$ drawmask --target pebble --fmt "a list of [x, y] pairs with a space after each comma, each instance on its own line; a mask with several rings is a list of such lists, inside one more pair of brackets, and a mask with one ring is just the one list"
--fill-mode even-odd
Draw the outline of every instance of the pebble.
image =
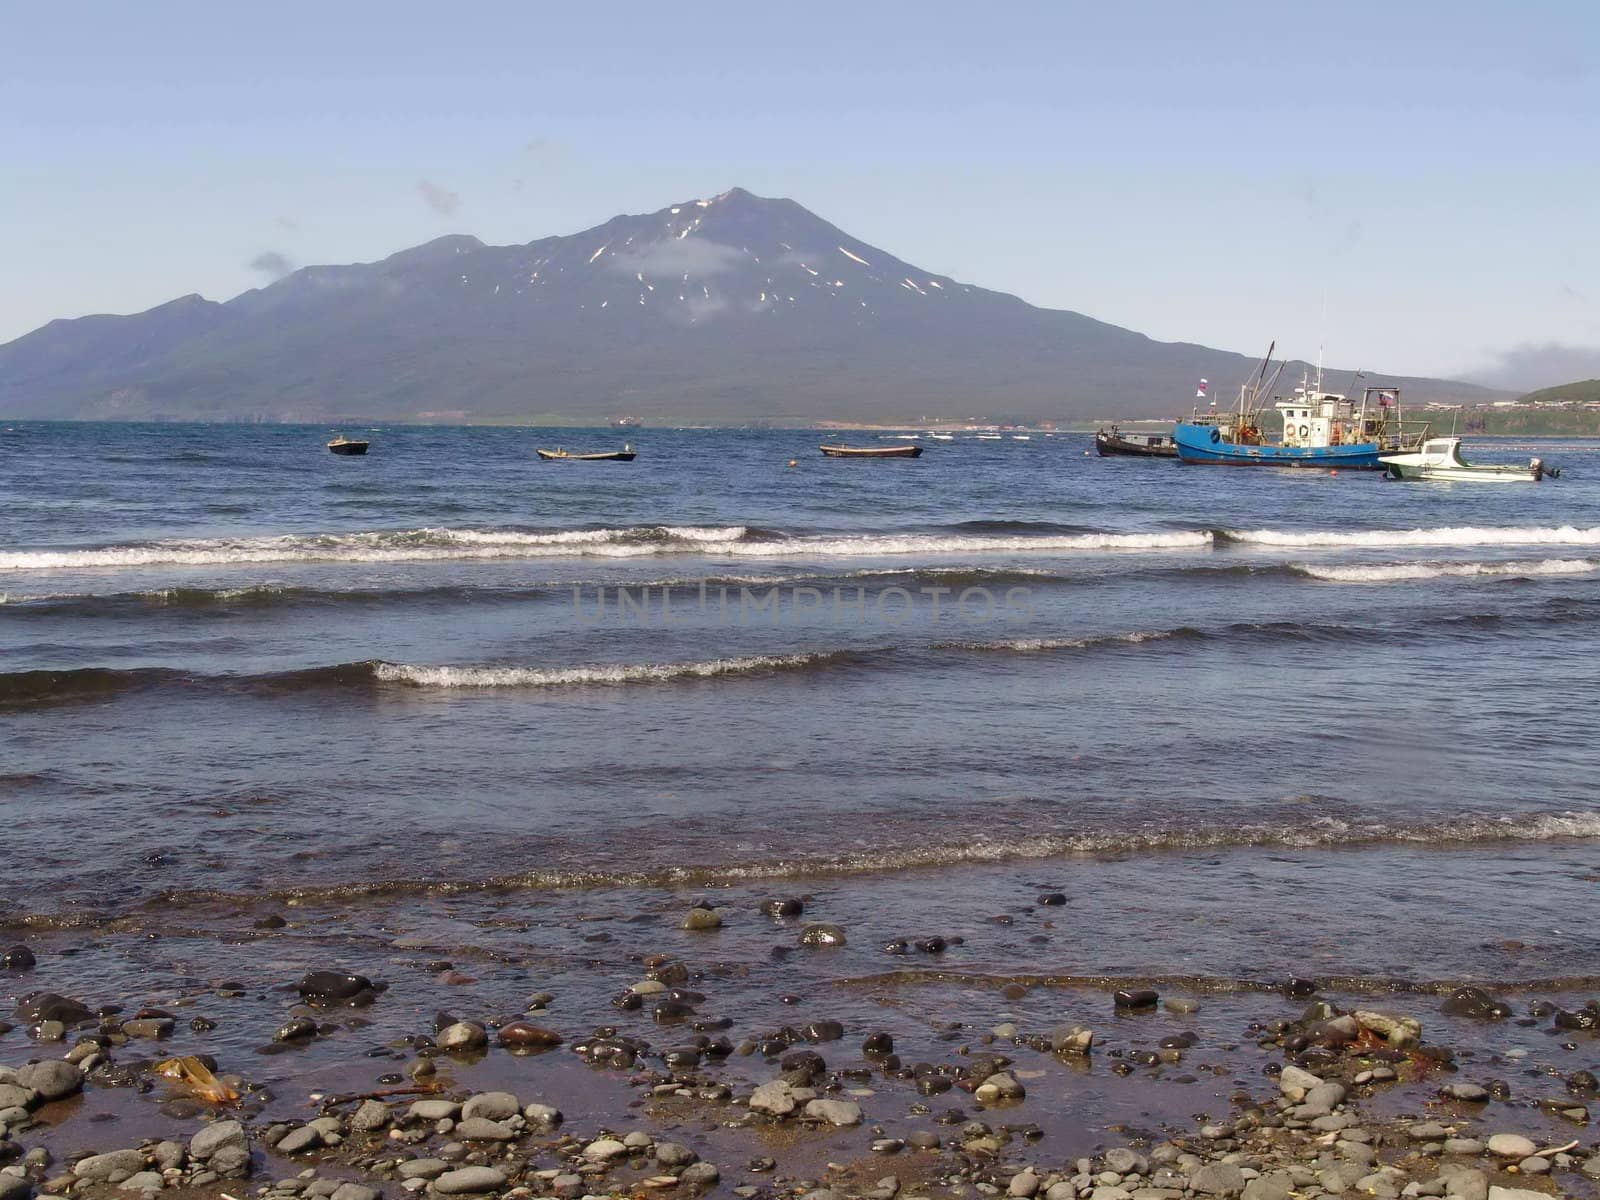
[[502, 1026], [497, 1032], [497, 1038], [501, 1045], [514, 1050], [523, 1050], [547, 1048], [559, 1045], [563, 1042], [562, 1036], [554, 1030], [528, 1022], [520, 1021], [512, 1021]]
[[811, 947], [838, 947], [847, 944], [846, 932], [840, 926], [826, 923], [812, 923], [804, 927], [799, 936], [799, 945]]
[[814, 1099], [807, 1102], [804, 1111], [805, 1116], [835, 1126], [854, 1126], [862, 1121], [862, 1111], [858, 1105], [852, 1102], [826, 1099]]
[[1127, 1010], [1155, 1007], [1159, 1000], [1159, 995], [1154, 989], [1120, 989], [1113, 994], [1113, 1003], [1115, 1008]]
[[1500, 1158], [1520, 1160], [1534, 1155], [1537, 1147], [1533, 1140], [1521, 1135], [1501, 1132], [1490, 1137], [1487, 1142], [1488, 1153]]
[[495, 1191], [504, 1187], [507, 1181], [507, 1175], [499, 1169], [486, 1166], [467, 1166], [446, 1172], [433, 1179], [432, 1189], [442, 1195], [478, 1194]]
[[689, 931], [706, 931], [720, 928], [723, 923], [722, 917], [713, 909], [701, 907], [694, 907], [689, 910], [680, 923], [680, 928]]

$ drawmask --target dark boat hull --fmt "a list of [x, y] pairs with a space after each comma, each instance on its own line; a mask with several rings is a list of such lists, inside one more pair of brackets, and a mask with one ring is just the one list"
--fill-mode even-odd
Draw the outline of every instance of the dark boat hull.
[[839, 458], [917, 458], [924, 452], [921, 446], [857, 447], [823, 445], [818, 447], [825, 456]]
[[340, 444], [331, 444], [327, 447], [332, 454], [343, 456], [359, 456], [364, 455], [368, 452], [369, 442], [348, 442]]
[[1141, 457], [1175, 459], [1179, 456], [1176, 445], [1169, 437], [1157, 444], [1136, 441], [1098, 431], [1095, 436], [1096, 453], [1102, 457]]
[[626, 451], [585, 454], [575, 454], [537, 449], [536, 454], [544, 461], [610, 461], [631, 462], [636, 458], [636, 452]]

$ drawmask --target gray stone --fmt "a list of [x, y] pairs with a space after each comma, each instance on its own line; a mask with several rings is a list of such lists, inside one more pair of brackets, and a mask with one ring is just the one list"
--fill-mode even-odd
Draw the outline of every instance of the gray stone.
[[691, 1164], [681, 1172], [679, 1178], [682, 1185], [694, 1188], [703, 1188], [715, 1185], [720, 1179], [720, 1171], [713, 1163], [701, 1161]]
[[446, 1100], [420, 1100], [412, 1103], [408, 1111], [410, 1116], [425, 1121], [453, 1120], [461, 1113], [462, 1107], [458, 1102]]
[[324, 1141], [321, 1132], [309, 1125], [303, 1125], [286, 1133], [277, 1143], [276, 1148], [282, 1154], [293, 1154], [317, 1148]]
[[494, 1121], [504, 1121], [518, 1114], [523, 1109], [519, 1100], [513, 1093], [500, 1091], [479, 1093], [469, 1098], [462, 1107], [460, 1116], [464, 1119], [479, 1117]]
[[859, 1124], [862, 1118], [862, 1112], [859, 1106], [853, 1102], [823, 1099], [814, 1099], [807, 1103], [804, 1111], [806, 1117], [822, 1121], [832, 1126], [853, 1126]]
[[1334, 1082], [1323, 1082], [1309, 1089], [1304, 1096], [1302, 1107], [1319, 1109], [1318, 1116], [1332, 1111], [1334, 1107], [1343, 1102], [1346, 1096], [1346, 1090], [1341, 1084]]
[[28, 1200], [32, 1193], [32, 1183], [27, 1177], [0, 1174], [0, 1200]]
[[721, 917], [715, 910], [701, 907], [695, 907], [690, 909], [681, 922], [680, 928], [689, 931], [706, 931], [720, 928], [723, 922]]
[[1243, 1193], [1244, 1200], [1289, 1200], [1290, 1194], [1296, 1190], [1295, 1181], [1287, 1172], [1273, 1172], [1250, 1180], [1246, 1183]]
[[678, 1143], [670, 1142], [661, 1142], [655, 1146], [655, 1158], [666, 1168], [686, 1166], [697, 1161], [698, 1157], [695, 1151]]
[[1077, 1189], [1068, 1181], [1061, 1181], [1051, 1185], [1045, 1191], [1044, 1196], [1045, 1200], [1077, 1200]]
[[1589, 1158], [1583, 1163], [1582, 1170], [1584, 1174], [1592, 1178], [1600, 1179], [1600, 1154], [1595, 1154]]
[[370, 1133], [385, 1128], [391, 1121], [392, 1111], [389, 1105], [377, 1099], [368, 1099], [363, 1102], [351, 1116], [350, 1127], [353, 1131]]
[[478, 1050], [486, 1046], [488, 1040], [486, 1028], [477, 1022], [463, 1021], [448, 1026], [438, 1034], [438, 1045], [445, 1050], [458, 1052]]
[[600, 1162], [607, 1162], [627, 1154], [629, 1150], [622, 1141], [614, 1138], [599, 1138], [586, 1145], [583, 1150], [583, 1156], [591, 1161]]
[[1551, 1173], [1552, 1165], [1550, 1160], [1542, 1156], [1534, 1155], [1519, 1161], [1518, 1168], [1520, 1173], [1531, 1176]]
[[142, 1170], [145, 1164], [143, 1152], [135, 1149], [125, 1149], [89, 1156], [74, 1164], [72, 1168], [73, 1173], [78, 1179], [94, 1182], [117, 1182]]
[[445, 1195], [479, 1194], [497, 1190], [505, 1186], [508, 1177], [502, 1170], [486, 1166], [467, 1166], [446, 1172], [435, 1179], [432, 1185], [434, 1192]]
[[1019, 1173], [1011, 1178], [1009, 1182], [1007, 1192], [1009, 1196], [1027, 1200], [1035, 1195], [1040, 1190], [1041, 1179], [1030, 1169]]
[[786, 1116], [794, 1112], [797, 1106], [791, 1085], [781, 1080], [776, 1080], [758, 1086], [754, 1091], [749, 1101], [749, 1109], [779, 1117]]
[[122, 1026], [122, 1030], [128, 1037], [151, 1040], [163, 1040], [171, 1035], [175, 1027], [175, 1021], [170, 1018], [147, 1018], [127, 1021]]
[[38, 1094], [31, 1089], [14, 1082], [0, 1083], [0, 1110], [17, 1109], [27, 1110], [33, 1107], [39, 1100]]
[[117, 1185], [120, 1190], [147, 1192], [153, 1192], [161, 1190], [165, 1184], [160, 1172], [145, 1170], [130, 1176]]
[[505, 1124], [482, 1117], [471, 1117], [462, 1119], [455, 1127], [454, 1136], [464, 1141], [509, 1141], [514, 1139], [515, 1133]]
[[1322, 1080], [1313, 1074], [1291, 1064], [1283, 1068], [1279, 1078], [1280, 1091], [1292, 1100], [1299, 1101], [1312, 1089], [1322, 1084]]
[[62, 1099], [76, 1093], [82, 1089], [85, 1075], [78, 1066], [63, 1060], [46, 1060], [41, 1062], [27, 1065], [19, 1069], [16, 1074], [16, 1082], [24, 1087], [33, 1089], [46, 1102]]
[[1474, 1169], [1462, 1169], [1446, 1177], [1446, 1194], [1459, 1200], [1487, 1200], [1489, 1188], [1489, 1177], [1485, 1171]]
[[1469, 1083], [1457, 1083], [1446, 1086], [1443, 1090], [1444, 1094], [1453, 1099], [1470, 1102], [1484, 1102], [1490, 1098], [1490, 1094], [1486, 1088], [1480, 1085]]
[[1490, 1154], [1500, 1158], [1519, 1160], [1532, 1156], [1537, 1149], [1537, 1145], [1530, 1139], [1521, 1135], [1501, 1132], [1490, 1137], [1487, 1142], [1487, 1148]]
[[1391, 1046], [1404, 1047], [1415, 1045], [1420, 1041], [1422, 1028], [1419, 1022], [1411, 1018], [1367, 1010], [1358, 1010], [1352, 1014], [1357, 1023], [1378, 1036], [1386, 1039]]
[[1191, 1178], [1191, 1185], [1196, 1192], [1208, 1195], [1229, 1197], [1241, 1194], [1247, 1182], [1242, 1170], [1236, 1164], [1219, 1162], [1206, 1165], [1198, 1169]]
[[442, 1159], [429, 1157], [405, 1161], [399, 1164], [397, 1171], [403, 1180], [419, 1179], [426, 1180], [434, 1179], [443, 1174], [448, 1168], [448, 1164]]
[[1079, 1026], [1062, 1026], [1053, 1031], [1050, 1037], [1051, 1048], [1054, 1053], [1066, 1055], [1079, 1056], [1088, 1055], [1092, 1049], [1095, 1035], [1093, 1031]]
[[526, 1106], [523, 1110], [523, 1116], [530, 1122], [546, 1130], [554, 1128], [562, 1123], [564, 1119], [562, 1112], [554, 1106], [537, 1103], [533, 1103]]
[[976, 1088], [973, 1094], [975, 1099], [981, 1103], [995, 1103], [1021, 1100], [1025, 1095], [1025, 1090], [1022, 1084], [1008, 1073], [1001, 1072], [990, 1075]]
[[242, 1123], [236, 1120], [226, 1120], [210, 1123], [194, 1134], [189, 1143], [189, 1156], [202, 1163], [208, 1160], [219, 1150], [227, 1146], [247, 1147], [247, 1137]]
[[1526, 1189], [1520, 1189], [1491, 1186], [1488, 1191], [1488, 1200], [1550, 1200], [1549, 1194], [1543, 1192]]
[[381, 1200], [382, 1192], [377, 1188], [352, 1182], [346, 1182], [339, 1185], [331, 1194], [331, 1200]]
[[1123, 1175], [1134, 1174], [1144, 1174], [1148, 1172], [1148, 1161], [1141, 1155], [1130, 1149], [1118, 1147], [1107, 1151], [1104, 1156], [1104, 1162], [1108, 1169]]

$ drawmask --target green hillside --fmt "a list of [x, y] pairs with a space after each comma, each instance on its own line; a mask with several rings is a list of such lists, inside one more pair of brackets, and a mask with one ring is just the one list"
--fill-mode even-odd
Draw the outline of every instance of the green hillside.
[[1592, 402], [1600, 402], [1600, 378], [1567, 383], [1534, 391], [1519, 397], [1518, 404], [1558, 403], [1571, 402], [1581, 403]]

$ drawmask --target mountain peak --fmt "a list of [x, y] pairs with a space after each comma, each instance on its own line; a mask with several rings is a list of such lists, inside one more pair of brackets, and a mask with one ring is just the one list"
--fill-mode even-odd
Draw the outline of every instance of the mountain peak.
[[[482, 418], [564, 417], [571, 422], [622, 411], [659, 419], [727, 422], [942, 417], [997, 420], [1166, 411], [1182, 408], [1196, 378], [1243, 378], [1254, 361], [1198, 346], [1162, 343], [1076, 313], [1047, 310], [931, 272], [846, 233], [792, 199], [763, 197], [739, 186], [647, 213], [622, 215], [577, 233], [501, 247], [450, 234], [373, 263], [308, 267], [220, 306], [190, 296], [143, 314], [48, 326], [0, 349], [0, 413], [137, 416], [141, 410], [198, 416], [363, 414], [392, 419], [451, 408]], [[1410, 399], [1463, 398], [1475, 388], [1403, 380]]]

